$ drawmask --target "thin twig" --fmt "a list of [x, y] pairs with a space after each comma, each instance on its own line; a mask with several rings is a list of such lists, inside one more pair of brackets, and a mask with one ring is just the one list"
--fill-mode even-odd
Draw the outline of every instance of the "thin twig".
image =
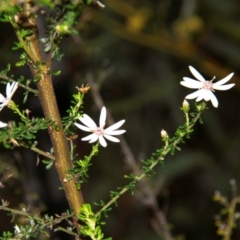
[[[30, 92], [35, 93], [33, 94], [38, 95], [38, 90], [36, 90], [27, 86], [25, 86], [25, 85], [18, 82], [18, 86], [19, 86], [25, 89]], [[10, 78], [5, 75], [0, 75], [0, 79], [1, 78], [7, 81], [11, 82], [15, 82], [15, 80]]]
[[44, 156], [49, 159], [51, 160], [55, 160], [55, 157], [51, 154], [44, 151], [34, 146], [29, 145], [25, 143], [19, 143], [20, 146], [27, 148], [39, 154], [40, 155]]
[[27, 212], [23, 210], [23, 211], [10, 208], [2, 205], [0, 208], [1, 210], [6, 211], [11, 214], [16, 215], [27, 217], [29, 217], [40, 223], [43, 223], [42, 227], [45, 227], [58, 224], [59, 223], [72, 217], [73, 217], [74, 212], [67, 215], [61, 216], [52, 221], [47, 220], [40, 217], [34, 216], [34, 215]]

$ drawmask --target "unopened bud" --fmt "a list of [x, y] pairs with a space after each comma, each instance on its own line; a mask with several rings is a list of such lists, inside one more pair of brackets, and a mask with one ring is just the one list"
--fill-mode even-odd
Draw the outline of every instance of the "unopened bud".
[[164, 141], [168, 140], [169, 137], [166, 131], [165, 130], [161, 130], [161, 133], [160, 131], [161, 136]]
[[18, 23], [19, 19], [18, 15], [14, 15], [14, 19], [16, 23], [17, 21]]
[[30, 116], [28, 115], [32, 112], [28, 109], [26, 109], [25, 112], [27, 116], [28, 117]]
[[185, 99], [184, 100], [182, 104], [183, 111], [186, 113], [188, 112], [190, 108], [189, 105], [188, 101]]

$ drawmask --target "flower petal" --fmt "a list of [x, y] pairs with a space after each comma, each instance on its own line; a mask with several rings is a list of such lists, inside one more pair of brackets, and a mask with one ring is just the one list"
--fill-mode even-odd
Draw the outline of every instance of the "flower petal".
[[202, 87], [203, 84], [201, 82], [188, 78], [184, 77], [184, 79], [183, 77], [184, 81], [181, 81], [180, 84], [186, 87], [194, 89], [198, 89]]
[[99, 139], [100, 144], [104, 147], [108, 146], [107, 145], [107, 144], [103, 136], [100, 136]]
[[214, 107], [217, 108], [218, 106], [218, 101], [215, 95], [211, 92], [210, 91], [211, 95], [210, 99]]
[[104, 137], [110, 141], [115, 142], [120, 142], [120, 140], [115, 137], [108, 135], [104, 135]]
[[3, 128], [7, 126], [8, 124], [1, 121], [0, 122], [0, 128]]
[[189, 68], [194, 77], [197, 77], [195, 78], [202, 82], [205, 82], [206, 80], [204, 78], [194, 67], [190, 66], [189, 67]]
[[91, 129], [95, 129], [97, 126], [93, 120], [86, 114], [82, 114], [84, 115], [78, 119], [84, 124]]
[[104, 130], [104, 137], [105, 135], [105, 134], [110, 135], [120, 135], [126, 132], [126, 130], [118, 130], [112, 131], [106, 130], [108, 131]]
[[198, 82], [202, 83], [200, 81], [192, 78], [187, 77], [183, 77], [183, 80], [187, 82], [190, 81], [194, 81], [200, 83]]
[[11, 90], [11, 85], [9, 81], [6, 86], [6, 97], [8, 98], [10, 96]]
[[198, 98], [201, 94], [201, 90], [197, 90], [199, 91], [195, 91], [195, 92], [190, 94], [185, 97], [187, 99], [191, 99]]
[[92, 129], [89, 128], [80, 124], [76, 123], [74, 123], [75, 126], [84, 131], [88, 132], [92, 132]]
[[96, 139], [93, 137], [97, 135], [95, 134], [91, 134], [81, 139], [83, 141], [91, 141], [92, 139]]
[[196, 102], [198, 102], [202, 100], [202, 98], [203, 100], [205, 96], [205, 92], [202, 88], [200, 91], [199, 89], [199, 95], [197, 99], [196, 98]]
[[0, 92], [0, 102], [4, 102], [5, 98], [6, 99]]
[[211, 92], [213, 91], [208, 90], [204, 90], [204, 88], [202, 92], [203, 92], [204, 99], [205, 101], [209, 101], [211, 98], [213, 93]]
[[11, 98], [14, 93], [16, 90], [18, 86], [18, 83], [14, 81], [11, 85], [11, 83], [7, 83], [6, 88], [6, 96], [7, 98]]
[[213, 84], [214, 88], [216, 86], [222, 85], [229, 81], [232, 77], [234, 74], [235, 73], [232, 73], [230, 74], [221, 80]]
[[106, 123], [106, 108], [104, 107], [102, 107], [100, 115], [99, 124], [100, 128], [104, 128], [104, 127]]
[[99, 138], [99, 136], [95, 134], [93, 134], [92, 139], [88, 142], [91, 143], [96, 142]]
[[217, 85], [217, 86], [213, 84], [213, 88], [216, 90], [227, 90], [233, 87], [235, 84], [220, 85]]
[[122, 126], [124, 124], [125, 120], [122, 120], [120, 121], [105, 129], [105, 132], [109, 132], [110, 130], [110, 132], [115, 130]]
[[11, 99], [11, 98], [17, 89], [18, 87], [18, 81], [17, 83], [16, 81], [12, 83], [10, 87], [10, 91], [7, 95], [6, 94], [7, 98]]

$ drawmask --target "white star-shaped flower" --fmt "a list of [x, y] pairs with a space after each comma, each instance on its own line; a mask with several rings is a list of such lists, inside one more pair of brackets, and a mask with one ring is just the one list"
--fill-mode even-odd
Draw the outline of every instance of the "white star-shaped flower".
[[0, 128], [3, 128], [7, 126], [8, 124], [1, 121], [0, 122]]
[[4, 97], [0, 92], [0, 111], [1, 111], [3, 107], [8, 105], [14, 93], [18, 87], [18, 82], [14, 82], [11, 84], [12, 83], [7, 83], [6, 88], [6, 97]]
[[104, 147], [108, 146], [107, 145], [107, 144], [104, 138], [105, 138], [110, 141], [115, 142], [121, 142], [115, 137], [112, 136], [114, 135], [118, 135], [122, 134], [126, 132], [125, 130], [115, 130], [121, 127], [125, 121], [126, 120], [122, 120], [105, 129], [104, 129], [106, 118], [106, 109], [107, 108], [103, 107], [100, 114], [99, 123], [99, 128], [95, 123], [89, 116], [85, 114], [81, 117], [79, 119], [85, 126], [82, 125], [77, 123], [74, 123], [77, 127], [84, 131], [88, 132], [92, 132], [93, 133], [89, 135], [81, 139], [81, 140], [85, 141], [89, 141], [90, 144], [99, 140], [100, 144]]
[[202, 75], [194, 68], [191, 66], [189, 66], [190, 71], [197, 80], [196, 80], [186, 77], [183, 78], [184, 81], [181, 81], [180, 84], [186, 87], [194, 89], [199, 89], [193, 93], [186, 96], [185, 98], [188, 99], [192, 99], [196, 98], [196, 102], [203, 100], [207, 101], [211, 100], [212, 103], [214, 107], [218, 107], [218, 101], [215, 95], [213, 94], [214, 90], [227, 90], [233, 87], [236, 84], [232, 84], [222, 85], [228, 82], [232, 77], [234, 73], [232, 73], [227, 76], [221, 80], [215, 83], [212, 83], [215, 78], [214, 76], [212, 80], [206, 81]]

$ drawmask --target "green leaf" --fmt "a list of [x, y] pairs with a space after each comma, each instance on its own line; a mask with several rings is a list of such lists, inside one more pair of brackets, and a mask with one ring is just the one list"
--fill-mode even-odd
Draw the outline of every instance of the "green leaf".
[[52, 45], [53, 44], [49, 43], [47, 44], [46, 44], [45, 48], [42, 50], [46, 53], [50, 52]]
[[12, 47], [12, 50], [17, 50], [22, 48], [22, 44], [18, 42], [14, 42], [15, 46]]
[[18, 67], [23, 66], [27, 63], [25, 62], [27, 61], [23, 60], [18, 62], [14, 65]]
[[40, 42], [45, 43], [47, 43], [49, 40], [49, 38], [40, 38]]
[[28, 98], [28, 92], [27, 92], [24, 97], [23, 102], [23, 103], [27, 103], [26, 102]]
[[33, 80], [35, 83], [39, 82], [41, 78], [41, 76], [39, 75], [37, 76], [35, 76]]
[[61, 74], [61, 70], [59, 70], [53, 73], [52, 74], [53, 76], [57, 76]]
[[54, 162], [53, 161], [47, 165], [46, 168], [48, 170], [52, 167]]

